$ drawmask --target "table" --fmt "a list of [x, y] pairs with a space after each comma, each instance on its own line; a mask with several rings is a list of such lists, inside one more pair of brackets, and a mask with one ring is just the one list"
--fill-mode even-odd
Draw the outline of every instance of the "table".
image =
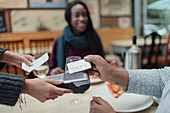
[[[2, 105], [0, 105], [0, 113], [89, 113], [90, 105], [90, 101], [89, 97], [91, 92], [96, 88], [100, 87], [100, 86], [104, 85], [104, 82], [103, 82], [96, 84], [92, 84], [89, 90], [87, 90], [84, 94], [80, 94], [76, 95], [76, 94], [66, 94], [61, 97], [58, 98], [54, 100], [49, 100], [44, 103], [39, 102], [39, 101], [32, 97], [28, 95], [26, 95], [26, 103], [27, 101], [26, 107], [23, 103], [22, 105], [22, 109], [21, 111], [18, 103], [13, 107], [6, 106]], [[142, 111], [135, 113], [155, 113], [157, 106], [156, 102], [155, 104], [154, 102], [153, 105], [146, 109]], [[76, 98], [81, 98], [80, 99], [81, 102], [77, 104], [70, 103], [72, 99]]]
[[[114, 40], [116, 41], [111, 41], [110, 46], [110, 54], [115, 54], [119, 55], [124, 56], [124, 54], [128, 49], [129, 48], [130, 48], [132, 44], [132, 40]], [[165, 50], [166, 45], [167, 41], [167, 38], [162, 38], [161, 41], [161, 50]], [[141, 49], [144, 45], [144, 38], [141, 38], [137, 39], [137, 44]], [[150, 38], [145, 42], [147, 42], [147, 46], [151, 45], [151, 38]], [[163, 56], [165, 53], [165, 51], [162, 51]], [[158, 40], [156, 40], [156, 43], [158, 43]]]

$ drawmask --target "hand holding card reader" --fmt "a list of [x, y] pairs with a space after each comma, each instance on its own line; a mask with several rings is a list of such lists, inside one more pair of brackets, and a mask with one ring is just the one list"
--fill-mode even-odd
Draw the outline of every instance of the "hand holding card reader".
[[73, 74], [65, 73], [59, 74], [51, 76], [46, 76], [46, 78], [53, 79], [63, 80], [64, 82], [63, 84], [59, 85], [56, 86], [58, 87], [65, 88], [73, 90], [73, 93], [84, 93], [88, 88], [89, 90], [90, 85], [90, 81], [88, 73], [84, 71], [79, 71], [81, 72], [71, 73]]

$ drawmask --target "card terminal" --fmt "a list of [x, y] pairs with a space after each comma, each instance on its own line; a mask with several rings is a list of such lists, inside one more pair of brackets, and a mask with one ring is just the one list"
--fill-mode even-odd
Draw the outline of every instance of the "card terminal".
[[46, 76], [46, 78], [53, 79], [63, 80], [64, 82], [63, 84], [59, 85], [56, 86], [58, 87], [67, 88], [73, 90], [73, 93], [84, 93], [90, 86], [90, 81], [88, 73], [84, 71], [80, 71], [82, 72], [71, 73], [73, 74], [65, 73], [59, 74], [51, 76]]

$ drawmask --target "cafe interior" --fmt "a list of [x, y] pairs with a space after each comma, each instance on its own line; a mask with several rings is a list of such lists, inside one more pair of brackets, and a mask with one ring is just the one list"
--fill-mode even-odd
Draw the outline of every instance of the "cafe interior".
[[[105, 54], [105, 60], [111, 64], [114, 68], [121, 69], [159, 69], [170, 65], [169, 53], [170, 47], [169, 48], [170, 32], [170, 13], [169, 0], [81, 0], [87, 5], [94, 28], [100, 38]], [[46, 76], [54, 76], [49, 74], [50, 57], [52, 53], [54, 41], [62, 35], [64, 29], [68, 24], [65, 18], [65, 10], [70, 2], [74, 1], [76, 0], [0, 0], [0, 47], [4, 48], [17, 53], [28, 54], [34, 56], [41, 56], [47, 53], [49, 57], [47, 61], [47, 71], [43, 77], [39, 76], [35, 70], [29, 73], [23, 69], [7, 63], [6, 67], [1, 70], [1, 72], [24, 76], [28, 79], [33, 79], [38, 77], [43, 78]], [[120, 86], [103, 81], [97, 76], [89, 74], [89, 81], [90, 79], [89, 87], [84, 93], [76, 93], [66, 94], [54, 100], [49, 100], [44, 103], [42, 103], [31, 96], [26, 94], [21, 94], [23, 102], [19, 100], [14, 107], [4, 105], [0, 105], [0, 113], [90, 113], [90, 102], [94, 96], [100, 97], [107, 101], [118, 113], [155, 113], [161, 99], [153, 96], [127, 93], [122, 90]]]

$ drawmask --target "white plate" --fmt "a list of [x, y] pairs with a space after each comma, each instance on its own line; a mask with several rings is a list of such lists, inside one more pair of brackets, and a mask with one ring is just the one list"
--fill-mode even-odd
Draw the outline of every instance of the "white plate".
[[93, 84], [97, 83], [102, 82], [102, 80], [98, 78], [90, 78], [90, 83]]
[[114, 97], [109, 91], [108, 87], [105, 85], [101, 87], [94, 90], [90, 95], [90, 99], [92, 99], [93, 96], [97, 96], [102, 98], [108, 102], [115, 110], [117, 112], [135, 112], [143, 110], [151, 106], [153, 102], [153, 97], [151, 96], [139, 95], [135, 94], [127, 93], [122, 94], [119, 98], [114, 98]]

